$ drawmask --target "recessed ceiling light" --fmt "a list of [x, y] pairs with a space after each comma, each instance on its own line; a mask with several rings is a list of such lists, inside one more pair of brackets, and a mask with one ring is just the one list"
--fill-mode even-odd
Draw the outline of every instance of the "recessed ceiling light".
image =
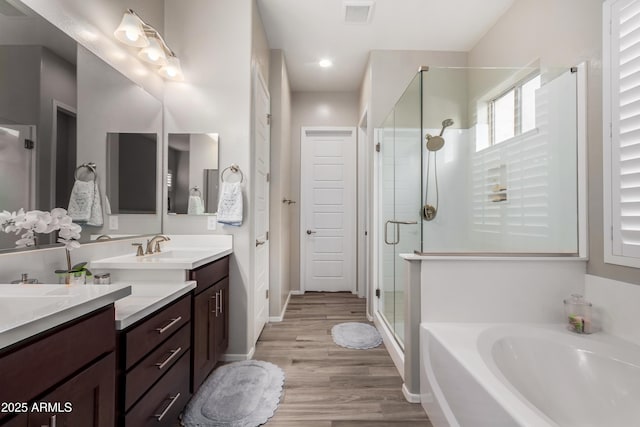
[[333, 64], [333, 62], [331, 60], [327, 59], [323, 59], [319, 61], [319, 66], [323, 68], [327, 68], [332, 66]]

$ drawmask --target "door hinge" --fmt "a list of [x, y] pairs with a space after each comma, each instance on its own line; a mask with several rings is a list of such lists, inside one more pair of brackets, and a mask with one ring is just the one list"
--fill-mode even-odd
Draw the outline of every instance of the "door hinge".
[[272, 124], [271, 123], [272, 115], [270, 114], [266, 114], [267, 122], [268, 125]]
[[376, 152], [380, 152], [381, 150], [381, 144], [379, 143], [377, 143], [375, 147]]
[[266, 231], [266, 239], [268, 242], [269, 238], [269, 231]]
[[25, 139], [24, 142], [24, 148], [29, 150], [34, 149], [35, 142], [33, 140], [29, 139]]
[[270, 298], [269, 297], [269, 291], [267, 288], [266, 293], [266, 299]]
[[266, 182], [270, 182], [270, 173], [267, 173], [266, 176]]
[[380, 289], [376, 289], [375, 292], [375, 296], [378, 298], [380, 298], [381, 292], [380, 294]]

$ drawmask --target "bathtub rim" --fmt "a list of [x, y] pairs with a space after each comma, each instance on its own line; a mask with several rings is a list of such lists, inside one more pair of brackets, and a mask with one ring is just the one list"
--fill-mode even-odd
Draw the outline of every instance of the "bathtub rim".
[[[550, 333], [567, 338], [568, 341], [582, 343], [587, 347], [608, 348], [612, 346], [617, 347], [630, 348], [635, 354], [640, 350], [640, 346], [617, 337], [600, 332], [587, 335], [579, 335], [568, 331], [565, 324], [551, 323], [465, 323], [443, 322], [422, 322], [419, 327], [428, 334], [428, 339], [435, 339], [462, 367], [470, 377], [480, 385], [484, 391], [521, 425], [532, 426], [557, 426], [558, 424], [527, 400], [502, 374], [492, 359], [491, 346], [496, 339], [508, 335], [515, 335], [529, 332], [537, 335], [546, 333]], [[425, 370], [428, 356], [425, 352], [421, 357], [421, 370]], [[480, 338], [484, 333], [484, 349], [480, 345]], [[421, 343], [421, 352], [425, 343]], [[445, 396], [445, 405], [449, 406]], [[433, 384], [428, 385], [433, 389]]]

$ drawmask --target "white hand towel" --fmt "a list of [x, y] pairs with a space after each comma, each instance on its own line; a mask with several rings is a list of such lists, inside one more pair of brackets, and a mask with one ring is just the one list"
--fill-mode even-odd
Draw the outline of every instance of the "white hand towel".
[[86, 224], [92, 226], [101, 227], [103, 224], [103, 214], [101, 201], [101, 197], [99, 189], [98, 180], [93, 180], [94, 188], [94, 195], [91, 207], [90, 217]]
[[241, 183], [237, 182], [223, 182], [221, 186], [217, 215], [217, 221], [222, 224], [236, 226], [242, 225], [243, 215], [243, 203], [242, 198]]
[[90, 220], [93, 202], [95, 194], [95, 188], [94, 181], [87, 181], [75, 180], [70, 197], [68, 208], [67, 210], [69, 215], [75, 223], [85, 223]]
[[193, 215], [202, 215], [204, 212], [204, 207], [203, 202], [200, 196], [195, 195], [191, 195], [190, 197], [189, 195], [188, 206], [188, 214]]
[[93, 180], [89, 181], [76, 180], [72, 189], [68, 207], [68, 213], [74, 222], [94, 226], [103, 226], [103, 218], [100, 194], [97, 181]]

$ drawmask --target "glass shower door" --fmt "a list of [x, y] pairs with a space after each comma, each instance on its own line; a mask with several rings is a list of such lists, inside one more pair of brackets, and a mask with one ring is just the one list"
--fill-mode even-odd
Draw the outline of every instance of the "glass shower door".
[[404, 290], [406, 279], [406, 269], [405, 262], [399, 255], [405, 253], [411, 253], [421, 248], [421, 166], [422, 162], [421, 113], [421, 75], [417, 75], [407, 89], [383, 124], [381, 139], [381, 217], [382, 221], [380, 258], [381, 278], [380, 310], [399, 344], [403, 347], [404, 337], [405, 299]]

